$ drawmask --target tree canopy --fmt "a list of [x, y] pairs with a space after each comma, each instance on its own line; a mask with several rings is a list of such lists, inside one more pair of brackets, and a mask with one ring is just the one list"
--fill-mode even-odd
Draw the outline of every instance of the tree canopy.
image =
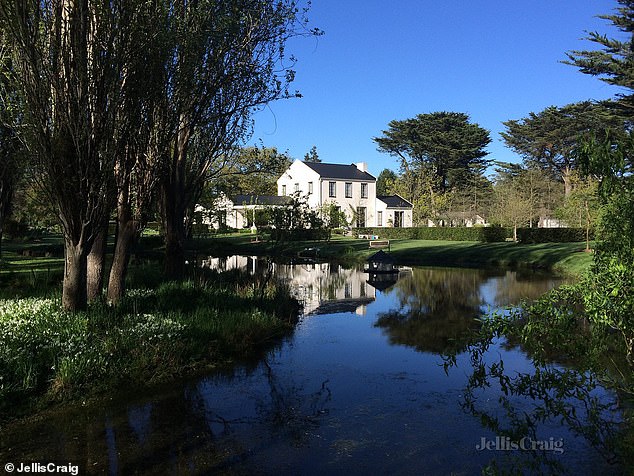
[[420, 114], [411, 119], [390, 121], [388, 130], [383, 131], [383, 136], [374, 138], [379, 150], [399, 158], [402, 170], [416, 173], [420, 171], [433, 176], [435, 180], [433, 187], [436, 192], [443, 192], [466, 183], [476, 170], [488, 164], [486, 147], [491, 141], [488, 131], [475, 124], [469, 122], [469, 116], [463, 113], [449, 112], [435, 112], [427, 114]]
[[507, 146], [523, 157], [526, 164], [538, 166], [548, 172], [555, 178], [563, 182], [566, 196], [572, 191], [572, 173], [578, 166], [575, 156], [575, 150], [583, 139], [589, 137], [597, 131], [611, 129], [623, 130], [623, 121], [608, 111], [604, 105], [589, 101], [585, 101], [560, 107], [551, 106], [538, 113], [530, 113], [528, 117], [518, 120], [510, 120], [503, 123], [507, 131], [500, 133]]
[[604, 48], [597, 50], [578, 50], [567, 53], [568, 60], [564, 62], [578, 67], [582, 73], [596, 76], [604, 82], [631, 90], [629, 95], [621, 95], [621, 103], [630, 109], [634, 106], [634, 97], [631, 93], [634, 88], [634, 49], [632, 48], [634, 35], [634, 0], [618, 0], [620, 7], [616, 9], [616, 13], [607, 15], [599, 15], [599, 17], [610, 22], [625, 34], [626, 39], [618, 39], [610, 38], [606, 35], [591, 31], [586, 39]]

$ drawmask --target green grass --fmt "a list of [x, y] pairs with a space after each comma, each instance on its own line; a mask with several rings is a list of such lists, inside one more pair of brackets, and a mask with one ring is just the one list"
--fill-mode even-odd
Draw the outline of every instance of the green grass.
[[298, 317], [299, 306], [283, 286], [238, 272], [221, 274], [209, 271], [194, 281], [164, 283], [155, 287], [132, 289], [119, 307], [112, 308], [100, 303], [92, 305], [87, 312], [69, 313], [61, 309], [59, 292], [50, 298], [36, 297], [0, 300], [0, 421], [28, 413], [42, 405], [100, 394], [115, 389], [141, 387], [171, 380], [212, 366], [225, 365], [234, 360], [252, 359], [279, 342], [280, 338], [291, 333]]
[[[578, 276], [588, 269], [592, 262], [592, 253], [584, 253], [585, 243], [565, 243], [521, 244], [511, 242], [491, 243], [460, 241], [404, 240], [390, 240], [390, 252], [399, 265], [409, 265], [461, 267], [500, 267], [541, 269], [572, 276]], [[194, 242], [193, 248], [197, 254], [224, 255], [238, 254], [253, 255], [268, 255], [292, 257], [307, 247], [318, 247], [320, 259], [332, 259], [350, 262], [362, 262], [377, 250], [369, 249], [368, 241], [346, 237], [336, 236], [329, 242], [296, 242], [277, 244], [268, 242], [258, 243], [251, 243], [251, 236], [234, 235], [214, 238], [201, 239]]]
[[417, 265], [476, 267], [501, 267], [542, 269], [569, 275], [579, 275], [589, 268], [592, 262], [592, 254], [584, 252], [585, 243], [562, 243], [520, 244], [511, 242], [495, 243], [406, 240], [396, 240], [391, 242], [392, 254], [399, 263]]

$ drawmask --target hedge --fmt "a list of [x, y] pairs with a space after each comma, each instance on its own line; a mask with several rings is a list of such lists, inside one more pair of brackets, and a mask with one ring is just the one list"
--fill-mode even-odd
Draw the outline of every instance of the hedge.
[[271, 239], [275, 241], [320, 241], [327, 240], [330, 235], [330, 231], [327, 229], [302, 229], [294, 230], [272, 229], [271, 232]]
[[[586, 228], [518, 228], [517, 233], [518, 241], [522, 243], [532, 244], [534, 243], [563, 242], [581, 242], [586, 240]], [[590, 240], [594, 240], [594, 234], [593, 230], [590, 230]]]
[[492, 227], [427, 227], [405, 228], [394, 228], [390, 227], [380, 228], [358, 228], [353, 230], [353, 236], [358, 236], [359, 234], [376, 235], [383, 239], [407, 239], [430, 240], [463, 241], [500, 242], [512, 237], [512, 229], [494, 226]]

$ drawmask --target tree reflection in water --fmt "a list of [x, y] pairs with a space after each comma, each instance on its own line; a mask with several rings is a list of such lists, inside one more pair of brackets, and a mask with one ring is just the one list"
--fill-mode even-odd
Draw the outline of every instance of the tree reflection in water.
[[488, 314], [487, 304], [493, 307], [519, 304], [522, 299], [535, 299], [552, 287], [553, 281], [525, 281], [498, 277], [488, 299], [482, 285], [492, 274], [478, 270], [464, 270], [414, 269], [412, 276], [401, 280], [396, 285], [400, 307], [378, 315], [376, 326], [384, 329], [391, 343], [409, 346], [419, 351], [440, 354], [446, 371], [467, 372], [468, 381], [462, 393], [460, 404], [464, 411], [478, 419], [488, 434], [507, 442], [550, 442], [551, 446], [539, 444], [520, 451], [494, 451], [487, 472], [511, 474], [538, 473], [557, 474], [566, 472], [550, 439], [557, 430], [564, 431], [571, 438], [584, 438], [611, 464], [622, 462], [620, 441], [623, 437], [623, 418], [614, 393], [606, 390], [595, 373], [568, 359], [566, 365], [529, 354], [530, 366], [518, 365], [513, 356], [532, 347], [530, 342], [524, 342], [521, 348], [510, 343], [520, 340], [505, 338], [522, 318], [519, 312]]
[[404, 277], [396, 283], [395, 288], [401, 308], [379, 314], [376, 326], [385, 330], [392, 344], [399, 344], [412, 347], [421, 352], [440, 353], [463, 350], [469, 341], [470, 332], [479, 329], [479, 321], [475, 320], [482, 314], [481, 306], [480, 287], [486, 276], [485, 272], [477, 270], [463, 270], [415, 268], [410, 276]]
[[[614, 394], [605, 390], [598, 379], [592, 372], [560, 367], [558, 364], [539, 362], [532, 358], [532, 371], [524, 372], [507, 369], [500, 353], [491, 351], [501, 343], [500, 333], [487, 321], [478, 332], [474, 334], [466, 350], [471, 366], [471, 374], [462, 396], [461, 405], [464, 410], [480, 420], [483, 427], [502, 438], [508, 437], [510, 441], [547, 441], [549, 436], [547, 428], [565, 427], [572, 435], [585, 438], [611, 465], [619, 462], [619, 441], [622, 436], [621, 426], [622, 422], [621, 412]], [[529, 470], [533, 472], [564, 473], [564, 468], [551, 448], [542, 448], [538, 446], [524, 451], [505, 454], [502, 463], [505, 472], [515, 473]], [[452, 368], [464, 370], [457, 362], [457, 353], [449, 353], [443, 356], [446, 371]], [[496, 473], [499, 468], [496, 460], [492, 460], [491, 467]], [[565, 452], [565, 440], [562, 447]]]

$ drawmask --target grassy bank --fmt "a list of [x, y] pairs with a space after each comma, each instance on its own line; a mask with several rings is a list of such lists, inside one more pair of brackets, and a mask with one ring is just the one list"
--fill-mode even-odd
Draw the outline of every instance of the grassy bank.
[[275, 284], [238, 273], [225, 274], [209, 273], [206, 278], [182, 283], [165, 283], [154, 289], [132, 289], [118, 309], [96, 304], [84, 313], [67, 313], [60, 310], [59, 295], [49, 298], [35, 297], [0, 301], [0, 421], [27, 413], [40, 406], [55, 402], [93, 395], [117, 388], [141, 387], [171, 380], [181, 375], [224, 364], [236, 359], [256, 356], [292, 332], [298, 313], [298, 303], [290, 298], [287, 290]]
[[[487, 267], [521, 268], [546, 270], [570, 276], [578, 276], [588, 269], [592, 262], [592, 253], [584, 253], [585, 243], [562, 243], [520, 244], [511, 242], [489, 243], [462, 241], [400, 240], [390, 240], [390, 251], [398, 264], [405, 265], [462, 267], [482, 268]], [[323, 259], [333, 259], [351, 262], [361, 262], [377, 250], [369, 249], [368, 241], [339, 236], [328, 242], [300, 242], [280, 244], [268, 242], [252, 243], [249, 235], [234, 235], [198, 240], [193, 243], [193, 249], [198, 254], [228, 255], [233, 254], [286, 256], [291, 257], [308, 247], [318, 248], [318, 256]]]

